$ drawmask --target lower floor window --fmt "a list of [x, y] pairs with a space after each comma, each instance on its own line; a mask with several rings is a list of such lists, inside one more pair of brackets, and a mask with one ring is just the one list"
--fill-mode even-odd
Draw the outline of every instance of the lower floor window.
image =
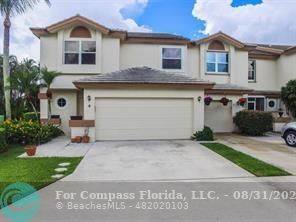
[[255, 97], [249, 97], [248, 100], [248, 110], [264, 111], [265, 111], [265, 98]]
[[65, 108], [67, 104], [67, 100], [64, 98], [61, 98], [57, 99], [57, 106], [60, 108]]

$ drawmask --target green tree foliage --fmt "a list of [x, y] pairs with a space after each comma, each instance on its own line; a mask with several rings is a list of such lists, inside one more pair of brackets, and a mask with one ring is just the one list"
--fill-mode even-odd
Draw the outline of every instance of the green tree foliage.
[[11, 99], [11, 103], [14, 108], [12, 111], [12, 117], [21, 117], [24, 112], [29, 112], [33, 111], [36, 112], [39, 106], [38, 96], [40, 77], [39, 70], [39, 66], [34, 60], [30, 59], [25, 59], [16, 66], [14, 71], [11, 75], [10, 79], [11, 85], [11, 92], [12, 96]]
[[291, 113], [294, 118], [296, 118], [296, 80], [291, 80], [285, 85], [287, 86], [282, 87], [281, 92], [281, 98], [287, 108]]
[[[39, 3], [41, 0], [0, 0], [0, 12], [4, 19], [3, 26], [4, 26], [3, 39], [3, 58], [2, 67], [3, 71], [2, 76], [3, 74], [2, 82], [3, 80], [3, 87], [5, 104], [6, 110], [5, 108], [6, 117], [11, 120], [11, 96], [10, 87], [11, 89], [10, 80], [10, 72], [11, 68], [9, 62], [10, 51], [9, 53], [10, 38], [11, 18], [18, 15], [25, 13], [28, 9], [32, 9], [35, 5]], [[50, 6], [50, 0], [42, 0], [45, 2]]]
[[[39, 108], [38, 94], [38, 90], [40, 81], [39, 66], [34, 60], [30, 59], [25, 59], [20, 63], [15, 56], [11, 56], [10, 59], [10, 79], [9, 77], [11, 83], [10, 87], [11, 95], [12, 115], [13, 118], [20, 118], [24, 112], [30, 112], [34, 111]], [[4, 106], [5, 108], [4, 101], [4, 92], [3, 81], [1, 81], [3, 78], [3, 73], [1, 67], [0, 69], [0, 115], [5, 113]], [[0, 56], [0, 66], [3, 64], [3, 58], [4, 57]]]
[[[4, 115], [5, 113], [5, 108], [4, 96], [3, 73], [3, 55], [0, 55], [0, 115]], [[14, 72], [17, 65], [18, 64], [17, 59], [15, 56], [10, 56], [9, 59], [10, 70], [10, 74]]]

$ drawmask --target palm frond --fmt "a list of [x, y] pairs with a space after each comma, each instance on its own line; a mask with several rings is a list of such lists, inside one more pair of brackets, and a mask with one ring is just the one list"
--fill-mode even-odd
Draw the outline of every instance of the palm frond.
[[[41, 0], [0, 0], [0, 11], [3, 16], [16, 16], [16, 15], [25, 13], [28, 9], [31, 9], [41, 1]], [[42, 0], [43, 1], [50, 6], [51, 5], [50, 0]]]
[[56, 77], [62, 74], [59, 72], [53, 71], [49, 71], [47, 67], [43, 67], [42, 69], [41, 67], [41, 80], [42, 80], [44, 84], [43, 85], [48, 88], [50, 88], [50, 86], [55, 78]]

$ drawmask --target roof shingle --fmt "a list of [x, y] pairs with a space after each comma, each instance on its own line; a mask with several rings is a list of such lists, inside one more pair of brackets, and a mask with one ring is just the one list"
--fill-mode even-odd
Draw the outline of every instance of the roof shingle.
[[87, 78], [82, 79], [74, 82], [75, 83], [96, 83], [94, 82], [101, 83], [138, 83], [155, 84], [159, 83], [160, 84], [215, 84], [208, 81], [203, 80], [190, 77], [183, 74], [174, 74], [159, 70], [154, 69], [147, 67], [134, 67], [136, 68], [131, 68], [114, 72], [103, 74], [99, 74], [95, 76]]

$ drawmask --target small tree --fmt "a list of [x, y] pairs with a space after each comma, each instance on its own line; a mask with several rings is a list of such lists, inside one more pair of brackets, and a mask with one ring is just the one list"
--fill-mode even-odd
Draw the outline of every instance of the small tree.
[[47, 67], [43, 67], [42, 69], [41, 67], [41, 81], [43, 81], [44, 82], [40, 85], [47, 88], [48, 106], [48, 119], [51, 119], [51, 94], [50, 87], [53, 81], [57, 76], [61, 75], [61, 73], [54, 71], [49, 71]]
[[[40, 0], [0, 0], [0, 12], [4, 19], [3, 26], [4, 24], [3, 49], [3, 85], [4, 89], [5, 107], [6, 117], [7, 119], [11, 119], [11, 108], [10, 99], [11, 95], [10, 88], [10, 80], [9, 82], [10, 72], [9, 59], [10, 53], [9, 51], [10, 39], [11, 17], [16, 16], [22, 14], [24, 14], [27, 10], [32, 8], [40, 2]], [[49, 5], [50, 5], [50, 1], [48, 0], [43, 0]]]
[[296, 80], [291, 80], [285, 85], [287, 86], [282, 87], [281, 92], [281, 98], [284, 103], [286, 107], [291, 113], [294, 119], [295, 117], [296, 119]]

